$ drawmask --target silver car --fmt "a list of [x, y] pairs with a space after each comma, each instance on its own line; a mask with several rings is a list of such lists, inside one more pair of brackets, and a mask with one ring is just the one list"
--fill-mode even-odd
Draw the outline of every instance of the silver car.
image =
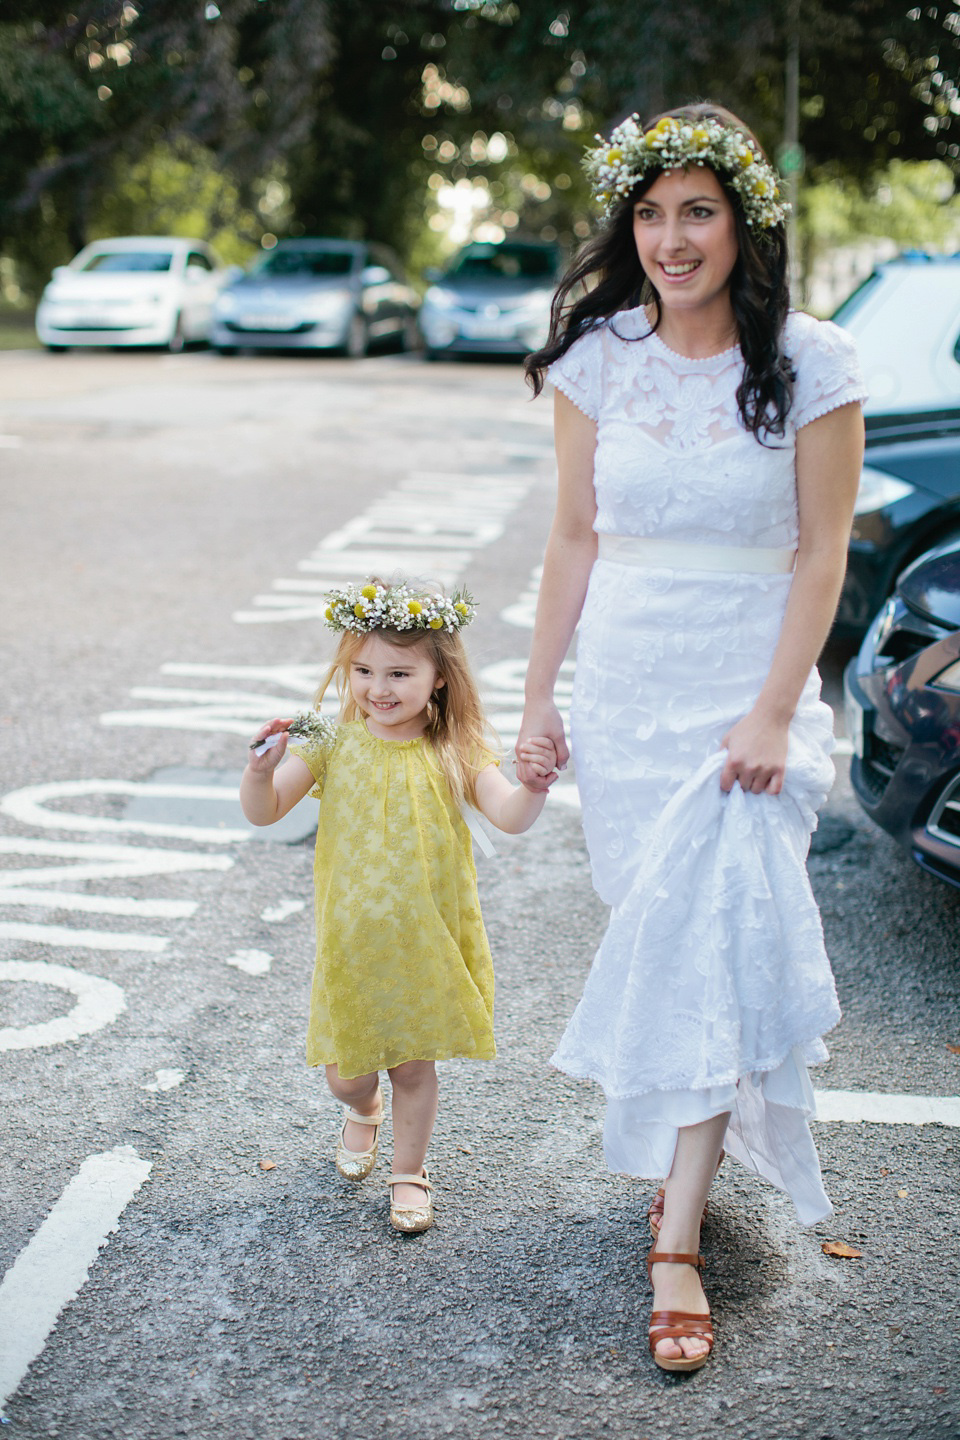
[[523, 355], [540, 348], [547, 339], [551, 301], [561, 268], [562, 254], [557, 245], [512, 240], [495, 243], [473, 242], [462, 249], [443, 272], [426, 272], [430, 284], [419, 317], [428, 359], [438, 359], [447, 354], [476, 353]]
[[407, 283], [398, 258], [386, 247], [373, 243], [331, 239], [283, 240], [258, 260], [250, 271], [224, 290], [215, 306], [211, 342], [221, 354], [252, 350], [339, 350], [352, 357], [362, 357], [372, 345], [392, 344], [408, 350], [420, 345], [417, 325], [418, 295]]

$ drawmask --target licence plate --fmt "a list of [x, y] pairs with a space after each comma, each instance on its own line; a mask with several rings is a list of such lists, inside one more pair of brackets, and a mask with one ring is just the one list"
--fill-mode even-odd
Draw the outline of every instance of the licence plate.
[[463, 320], [462, 329], [465, 338], [486, 339], [496, 339], [509, 337], [513, 335], [516, 327], [513, 321], [508, 318], [479, 318], [470, 320]]
[[864, 751], [864, 709], [845, 685], [844, 702], [845, 726], [854, 752], [857, 757], [862, 759]]
[[292, 329], [296, 323], [288, 316], [277, 314], [249, 314], [240, 317], [240, 323], [245, 329], [265, 331], [263, 330], [279, 331]]

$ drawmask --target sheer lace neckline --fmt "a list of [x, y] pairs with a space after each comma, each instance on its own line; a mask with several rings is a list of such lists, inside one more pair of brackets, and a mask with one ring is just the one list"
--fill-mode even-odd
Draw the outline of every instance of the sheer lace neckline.
[[628, 321], [626, 333], [632, 338], [649, 340], [661, 356], [679, 367], [693, 370], [712, 369], [721, 370], [735, 360], [739, 361], [742, 357], [739, 342], [709, 356], [693, 357], [685, 355], [669, 346], [651, 325], [645, 307], [641, 305], [614, 317], [614, 325], [617, 329], [617, 320], [622, 318]]

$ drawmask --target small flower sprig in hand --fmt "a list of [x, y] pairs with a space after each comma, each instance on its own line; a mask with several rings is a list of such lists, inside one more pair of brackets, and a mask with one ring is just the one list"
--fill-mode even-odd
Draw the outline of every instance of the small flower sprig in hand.
[[288, 721], [280, 721], [284, 728], [266, 735], [256, 737], [250, 744], [250, 748], [258, 757], [277, 745], [284, 736], [294, 740], [305, 741], [313, 740], [329, 742], [335, 723], [313, 710], [298, 714]]

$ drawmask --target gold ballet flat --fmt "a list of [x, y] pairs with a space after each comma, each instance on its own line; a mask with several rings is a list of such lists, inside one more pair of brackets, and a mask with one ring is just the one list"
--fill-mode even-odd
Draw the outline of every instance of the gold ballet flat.
[[[345, 1178], [358, 1181], [368, 1177], [376, 1162], [380, 1129], [384, 1118], [382, 1100], [378, 1116], [364, 1115], [345, 1107], [343, 1114], [343, 1120], [336, 1150], [335, 1164], [338, 1171]], [[374, 1128], [373, 1144], [366, 1150], [358, 1152], [351, 1151], [345, 1146], [344, 1137], [346, 1125], [351, 1122]]]
[[[434, 1222], [433, 1206], [430, 1193], [432, 1189], [426, 1167], [421, 1174], [392, 1174], [388, 1183], [391, 1203], [390, 1208], [390, 1220], [393, 1227], [402, 1233], [409, 1234], [419, 1233], [431, 1228]], [[421, 1187], [425, 1191], [426, 1204], [414, 1206], [401, 1206], [394, 1202], [393, 1187], [398, 1184], [409, 1184]]]

